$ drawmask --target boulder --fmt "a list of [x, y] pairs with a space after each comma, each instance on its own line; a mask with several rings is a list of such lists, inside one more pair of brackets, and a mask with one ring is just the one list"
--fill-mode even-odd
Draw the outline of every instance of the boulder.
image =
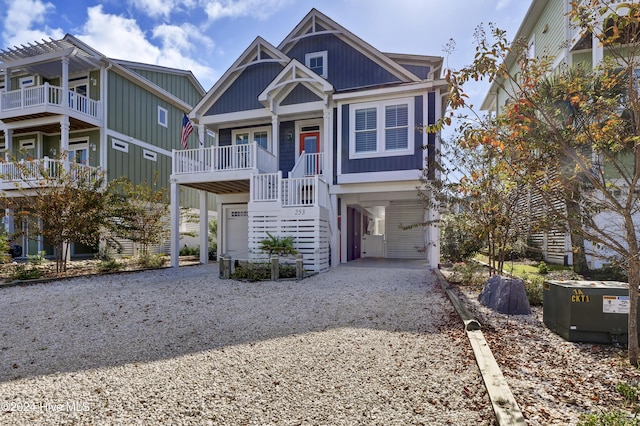
[[499, 275], [494, 275], [488, 280], [479, 296], [480, 303], [498, 312], [513, 315], [529, 315], [531, 312], [523, 281], [519, 279], [506, 278]]

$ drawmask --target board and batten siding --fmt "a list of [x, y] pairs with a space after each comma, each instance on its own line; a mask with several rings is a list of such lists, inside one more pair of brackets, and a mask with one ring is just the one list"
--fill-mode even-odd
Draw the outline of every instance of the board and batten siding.
[[107, 172], [109, 181], [124, 176], [131, 180], [134, 184], [138, 184], [144, 181], [151, 183], [157, 178], [158, 184], [167, 189], [172, 168], [172, 158], [158, 153], [155, 161], [144, 158], [143, 153], [144, 149], [137, 145], [123, 141], [128, 147], [128, 152], [117, 150], [112, 147], [112, 140], [120, 141], [109, 137], [108, 140], [108, 168]]
[[424, 228], [420, 226], [405, 230], [401, 227], [424, 222], [424, 206], [419, 202], [396, 203], [392, 202], [385, 208], [386, 257], [394, 259], [424, 259], [426, 255], [424, 250], [425, 244]]
[[[117, 74], [109, 71], [108, 98], [108, 128], [166, 150], [180, 149], [180, 135], [184, 111], [177, 108], [150, 92]], [[166, 109], [168, 118], [167, 127], [158, 124], [158, 106]], [[189, 136], [189, 144], [193, 147], [197, 146], [196, 131]]]
[[299, 40], [289, 51], [285, 52], [288, 56], [296, 59], [305, 65], [305, 54], [323, 51], [327, 51], [327, 60], [328, 72], [326, 80], [330, 82], [337, 91], [360, 88], [392, 83], [401, 83], [400, 79], [388, 71], [379, 64], [333, 34], [320, 34], [308, 36]]
[[342, 144], [341, 148], [342, 160], [342, 174], [405, 170], [419, 170], [423, 168], [424, 162], [423, 158], [424, 154], [422, 147], [422, 139], [423, 133], [417, 128], [423, 126], [423, 96], [418, 96], [414, 98], [414, 106], [415, 110], [414, 119], [414, 152], [412, 155], [398, 156], [385, 156], [357, 159], [349, 159], [349, 152], [350, 136], [349, 121], [350, 117], [349, 110], [353, 105], [342, 105]]
[[129, 68], [133, 71], [162, 88], [176, 97], [192, 105], [196, 105], [201, 100], [202, 95], [186, 75], [169, 73], [145, 69]]
[[271, 82], [283, 68], [283, 65], [276, 63], [257, 63], [246, 67], [232, 84], [216, 101], [213, 105], [204, 115], [212, 115], [243, 111], [258, 109], [264, 109], [264, 107], [258, 100], [259, 95]]

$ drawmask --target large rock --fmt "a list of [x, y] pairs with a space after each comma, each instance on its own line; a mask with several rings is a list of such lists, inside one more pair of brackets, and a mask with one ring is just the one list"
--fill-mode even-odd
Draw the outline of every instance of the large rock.
[[523, 281], [519, 279], [506, 278], [498, 275], [494, 275], [488, 280], [479, 296], [479, 301], [484, 305], [494, 310], [505, 314], [520, 315], [526, 315], [531, 314], [531, 310], [524, 286]]

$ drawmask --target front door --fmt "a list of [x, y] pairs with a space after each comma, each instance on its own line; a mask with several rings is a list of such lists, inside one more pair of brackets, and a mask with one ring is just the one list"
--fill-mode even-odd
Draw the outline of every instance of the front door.
[[300, 134], [300, 155], [304, 152], [305, 158], [303, 159], [305, 167], [305, 176], [313, 176], [321, 173], [321, 164], [319, 159], [320, 145], [320, 131], [313, 131], [311, 132], [305, 132]]

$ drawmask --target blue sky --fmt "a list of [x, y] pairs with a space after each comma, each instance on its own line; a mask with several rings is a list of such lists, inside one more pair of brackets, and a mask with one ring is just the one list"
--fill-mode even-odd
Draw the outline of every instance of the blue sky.
[[[149, 63], [191, 70], [207, 91], [255, 38], [260, 35], [276, 47], [313, 6], [382, 52], [405, 53], [445, 56], [443, 47], [451, 37], [456, 41], [456, 50], [448, 59], [449, 68], [458, 69], [473, 61], [473, 35], [475, 27], [482, 23], [494, 22], [510, 36], [514, 36], [530, 4], [529, 0], [202, 0], [51, 0], [0, 0], [6, 6], [0, 9], [0, 47], [11, 47], [51, 38], [59, 39], [66, 33], [74, 35], [108, 57]], [[472, 96], [480, 104], [488, 87], [485, 82], [472, 87]]]

